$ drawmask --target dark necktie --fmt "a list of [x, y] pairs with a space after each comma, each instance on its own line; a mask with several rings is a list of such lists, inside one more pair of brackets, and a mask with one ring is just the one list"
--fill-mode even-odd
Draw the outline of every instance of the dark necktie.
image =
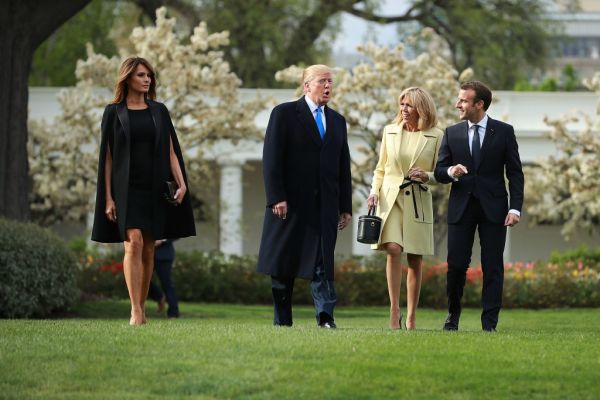
[[322, 110], [319, 106], [316, 110], [315, 120], [322, 140], [324, 139], [325, 131], [325, 130], [321, 117]]
[[471, 150], [474, 167], [477, 170], [479, 166], [481, 159], [481, 149], [479, 131], [479, 125], [473, 125], [474, 129], [473, 137], [472, 142], [472, 150]]

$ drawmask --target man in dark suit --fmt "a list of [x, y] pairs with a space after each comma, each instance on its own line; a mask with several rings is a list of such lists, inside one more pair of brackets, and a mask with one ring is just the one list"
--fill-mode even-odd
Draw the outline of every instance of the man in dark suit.
[[[471, 260], [475, 229], [479, 232], [483, 278], [481, 323], [484, 331], [495, 331], [501, 306], [504, 274], [503, 257], [507, 226], [512, 227], [519, 222], [524, 193], [524, 178], [513, 126], [490, 118], [486, 113], [492, 98], [491, 90], [478, 80], [462, 84], [456, 105], [462, 122], [447, 128], [443, 138], [435, 171], [436, 181], [443, 183], [452, 183], [448, 207], [448, 253], [447, 292], [449, 313], [444, 325], [444, 330], [458, 330], [463, 290], [465, 284], [466, 272]], [[506, 188], [505, 175], [508, 180], [509, 197]]]
[[271, 276], [274, 307], [274, 326], [291, 326], [293, 322], [291, 300], [295, 278], [311, 279], [311, 289], [316, 311], [317, 324], [324, 328], [336, 328], [333, 312], [336, 301], [334, 282], [334, 251], [338, 229], [345, 228], [351, 219], [352, 205], [352, 194], [349, 151], [345, 118], [327, 106], [332, 93], [333, 83], [331, 70], [326, 65], [314, 65], [305, 69], [302, 82], [305, 95], [299, 100], [278, 105], [272, 111], [266, 132], [263, 151], [263, 172], [267, 203], [258, 260], [258, 271]]

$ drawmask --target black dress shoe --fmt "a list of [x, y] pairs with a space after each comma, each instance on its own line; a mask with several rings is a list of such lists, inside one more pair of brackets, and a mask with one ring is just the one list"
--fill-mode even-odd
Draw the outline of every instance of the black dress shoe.
[[326, 321], [328, 322], [323, 322], [319, 324], [319, 327], [325, 329], [336, 329], [337, 327], [334, 321]]
[[445, 321], [443, 328], [444, 331], [458, 331], [459, 317], [459, 315], [449, 313]]
[[493, 333], [497, 332], [496, 329], [497, 328], [491, 327], [484, 327], [483, 330], [485, 332]]

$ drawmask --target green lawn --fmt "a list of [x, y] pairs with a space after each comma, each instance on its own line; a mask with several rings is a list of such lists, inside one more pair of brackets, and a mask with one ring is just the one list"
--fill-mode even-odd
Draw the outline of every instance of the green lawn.
[[127, 325], [128, 302], [85, 302], [77, 308], [77, 318], [46, 320], [0, 320], [0, 399], [177, 399], [181, 398], [330, 399], [404, 398], [411, 399], [572, 399], [600, 397], [600, 312], [595, 309], [558, 310], [506, 310], [502, 312], [498, 334], [488, 334], [480, 331], [478, 310], [465, 310], [459, 333], [447, 333], [440, 330], [445, 314], [442, 310], [419, 310], [417, 332], [388, 331], [386, 308], [338, 308], [335, 318], [340, 328], [334, 331], [320, 330], [315, 326], [312, 308], [296, 307], [294, 328], [271, 327], [272, 309], [264, 306], [182, 304], [183, 317], [175, 321], [150, 315], [149, 324], [135, 329]]

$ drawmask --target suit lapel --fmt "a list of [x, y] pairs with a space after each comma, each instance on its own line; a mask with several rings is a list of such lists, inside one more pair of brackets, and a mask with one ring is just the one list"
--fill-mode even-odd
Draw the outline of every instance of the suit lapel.
[[420, 156], [425, 147], [427, 143], [426, 133], [422, 132], [419, 135], [419, 139], [416, 145], [415, 151], [412, 152], [413, 156], [410, 163], [409, 169], [412, 168]]
[[[305, 129], [308, 134], [315, 143], [320, 147], [323, 145], [323, 141], [322, 141], [315, 122], [309, 107], [305, 100], [303, 95], [297, 102], [296, 108], [298, 117]], [[328, 124], [329, 126], [329, 119]]]
[[130, 123], [129, 116], [126, 104], [126, 102], [124, 101], [118, 104], [117, 105], [117, 115], [122, 126], [128, 143], [130, 142]]
[[470, 148], [469, 137], [468, 133], [469, 127], [468, 121], [464, 121], [462, 127], [460, 127], [459, 132], [459, 136], [460, 140], [463, 144], [463, 146], [464, 150], [471, 161], [471, 165], [473, 165], [473, 161]]
[[[386, 133], [388, 141], [392, 137], [394, 152], [394, 161], [398, 170], [399, 170], [401, 174], [404, 174], [400, 160], [400, 150], [402, 140], [402, 136], [404, 133], [403, 125], [395, 125], [389, 129]], [[391, 134], [390, 130], [395, 132]]]
[[491, 145], [490, 143], [493, 141], [495, 132], [494, 129], [494, 122], [496, 121], [492, 120], [488, 115], [488, 120], [484, 137], [481, 149], [481, 158], [480, 167], [485, 158], [485, 154], [488, 149]]
[[330, 109], [326, 106], [324, 107], [325, 113], [326, 123], [325, 134], [324, 138], [323, 143], [326, 144], [331, 140], [334, 135], [335, 130], [334, 127], [334, 122], [332, 113]]

